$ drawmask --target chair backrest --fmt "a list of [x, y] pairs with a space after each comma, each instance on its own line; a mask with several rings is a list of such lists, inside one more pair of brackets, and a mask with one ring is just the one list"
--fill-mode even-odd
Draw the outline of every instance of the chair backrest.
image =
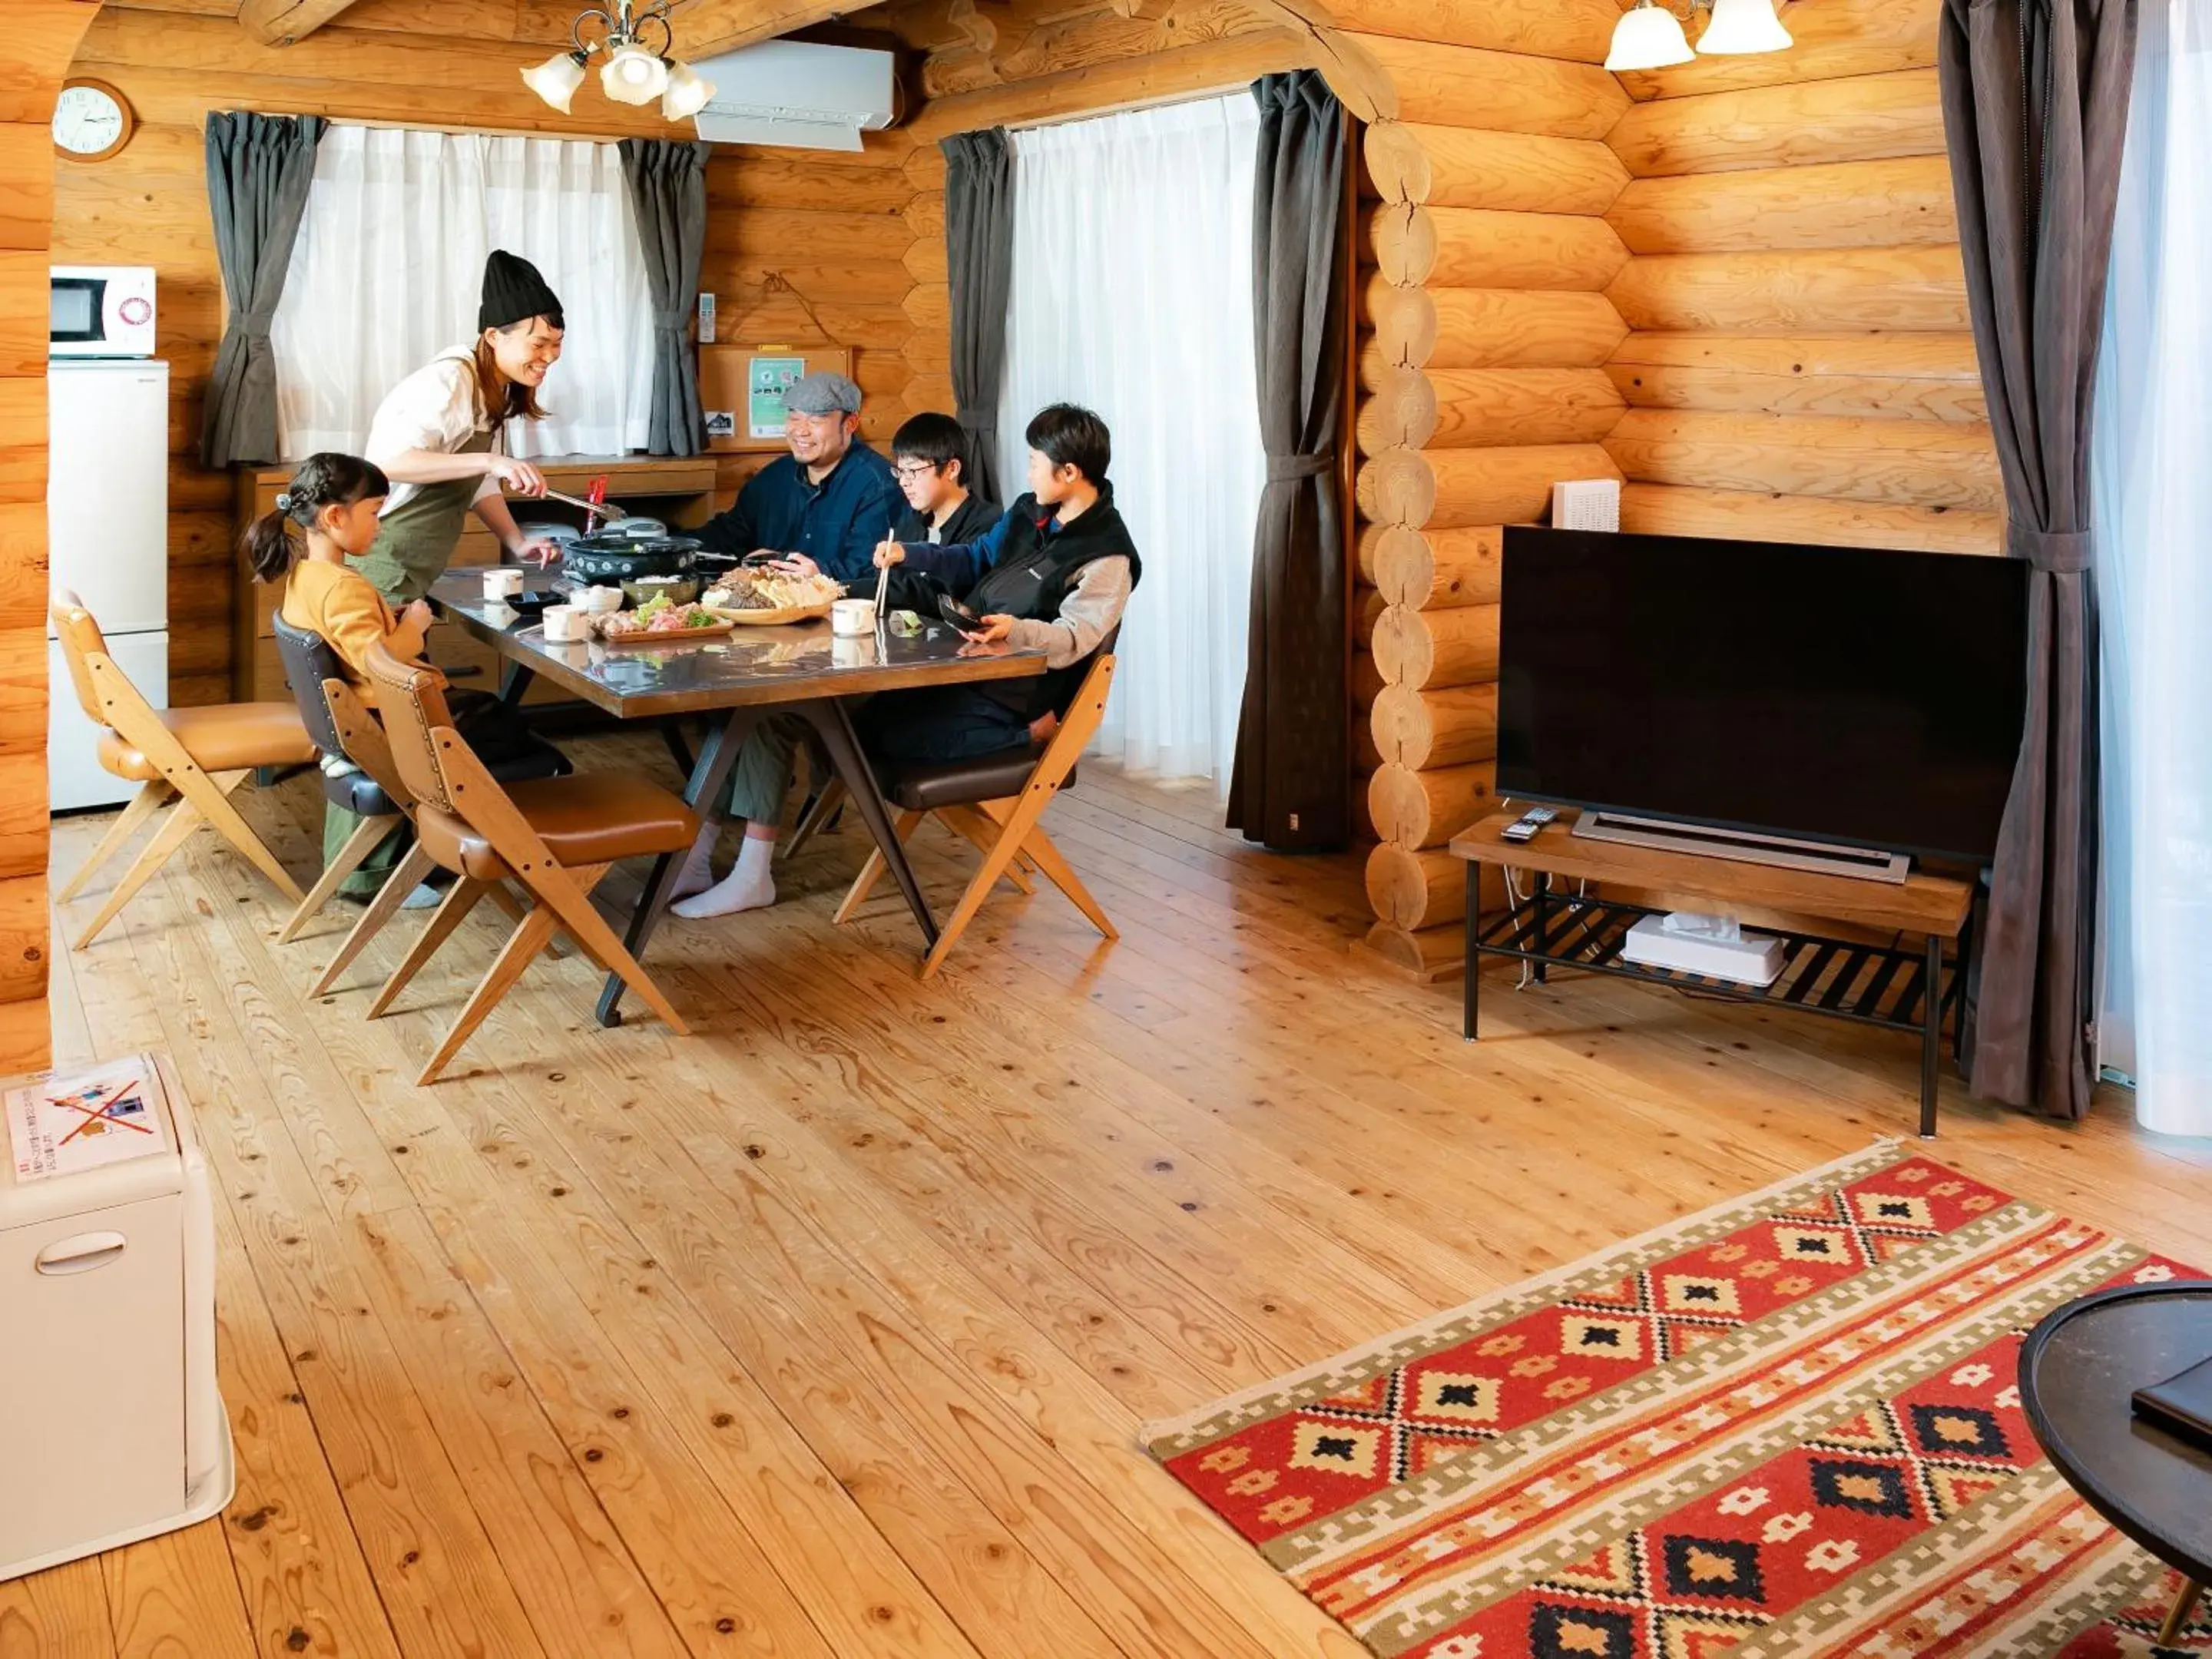
[[345, 666], [333, 647], [318, 633], [289, 624], [279, 613], [273, 619], [273, 630], [286, 679], [290, 686], [311, 741], [325, 754], [349, 760], [338, 730], [335, 726], [323, 688], [325, 680], [346, 678]]
[[1062, 714], [1062, 723], [1047, 746], [1032, 773], [1033, 780], [1041, 775], [1054, 787], [1072, 771], [1101, 726], [1117, 662], [1109, 648], [1118, 633], [1117, 628], [1091, 656], [1087, 669]]
[[99, 624], [74, 592], [64, 589], [50, 602], [50, 612], [81, 708], [89, 720], [117, 733], [125, 742], [143, 748], [149, 743], [161, 744], [161, 722], [153, 706], [112, 659]]
[[438, 760], [438, 732], [453, 731], [453, 721], [443, 695], [444, 676], [428, 665], [402, 660], [380, 643], [371, 646], [364, 664], [368, 679], [374, 689], [378, 708], [394, 765], [405, 788], [416, 801], [451, 815], [460, 816]]
[[387, 799], [403, 812], [411, 812], [416, 800], [399, 775], [384, 729], [350, 682], [333, 677], [322, 682], [321, 692], [346, 758], [377, 783]]
[[110, 659], [102, 631], [74, 591], [62, 590], [50, 600], [50, 618], [55, 628], [80, 705], [87, 718], [103, 727], [112, 725], [90, 663], [95, 658]]

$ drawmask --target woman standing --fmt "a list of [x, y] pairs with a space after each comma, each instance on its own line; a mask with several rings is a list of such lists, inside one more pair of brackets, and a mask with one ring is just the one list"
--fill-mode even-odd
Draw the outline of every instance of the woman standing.
[[471, 511], [494, 533], [507, 555], [544, 559], [557, 550], [550, 542], [525, 540], [501, 491], [532, 497], [544, 495], [546, 483], [535, 465], [504, 453], [509, 421], [544, 418], [537, 393], [561, 352], [564, 325], [560, 302], [531, 262], [497, 249], [486, 260], [476, 340], [447, 350], [395, 386], [376, 410], [365, 453], [395, 484], [384, 507], [375, 544], [357, 568], [395, 606], [422, 598], [449, 566]]

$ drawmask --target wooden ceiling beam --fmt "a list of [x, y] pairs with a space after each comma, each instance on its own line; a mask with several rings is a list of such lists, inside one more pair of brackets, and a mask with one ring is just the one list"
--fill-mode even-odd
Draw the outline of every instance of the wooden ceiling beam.
[[678, 0], [672, 19], [676, 32], [675, 54], [692, 63], [848, 15], [865, 9], [867, 0]]
[[240, 26], [257, 40], [268, 46], [288, 46], [308, 36], [348, 10], [357, 0], [245, 0], [237, 17]]

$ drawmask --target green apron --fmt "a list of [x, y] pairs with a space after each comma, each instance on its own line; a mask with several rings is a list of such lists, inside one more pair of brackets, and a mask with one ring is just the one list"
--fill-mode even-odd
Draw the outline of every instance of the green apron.
[[[354, 565], [397, 611], [425, 594], [448, 568], [482, 482], [477, 477], [417, 486], [412, 495], [382, 516], [373, 548]], [[403, 824], [386, 838], [342, 886], [340, 892], [355, 897], [374, 895], [411, 843], [411, 834]], [[326, 866], [362, 822], [358, 816], [333, 804], [326, 804], [322, 848]], [[485, 431], [473, 434], [454, 453], [482, 453], [490, 450], [495, 434]]]
[[[375, 543], [356, 566], [397, 610], [422, 597], [447, 569], [483, 481], [480, 477], [467, 477], [415, 487], [414, 493], [380, 518]], [[483, 453], [492, 449], [493, 432], [475, 432], [454, 453]]]

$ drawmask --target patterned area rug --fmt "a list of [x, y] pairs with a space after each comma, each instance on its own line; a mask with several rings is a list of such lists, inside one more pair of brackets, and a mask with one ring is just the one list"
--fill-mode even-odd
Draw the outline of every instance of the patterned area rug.
[[1383, 1659], [1799, 1659], [1954, 1655], [2081, 1658], [2212, 1651], [2212, 1615], [2201, 1610], [2179, 1649], [2153, 1641], [2179, 1580], [2089, 1510], [2040, 1457], [2018, 1401], [2015, 1356], [2027, 1330], [2058, 1304], [2107, 1285], [2197, 1275], [2097, 1229], [2057, 1216], [1890, 1143], [1683, 1221], [1146, 1433], [1149, 1450], [1305, 1594]]

